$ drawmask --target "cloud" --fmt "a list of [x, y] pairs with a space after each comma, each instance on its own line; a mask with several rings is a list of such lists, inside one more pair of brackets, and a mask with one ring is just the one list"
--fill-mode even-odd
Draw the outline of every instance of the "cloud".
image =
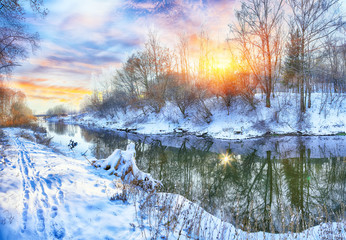
[[219, 40], [220, 41], [225, 41], [229, 32], [228, 24], [230, 24], [234, 15], [234, 8], [237, 4], [236, 1], [228, 0], [211, 1], [205, 0], [172, 0], [160, 1], [156, 0], [138, 1], [133, 0], [131, 1], [127, 1], [122, 10], [126, 15], [133, 17], [129, 21], [129, 28], [137, 34], [145, 36], [150, 28], [158, 31], [160, 35], [160, 40], [167, 46], [172, 48], [176, 45], [179, 34], [184, 33], [189, 35], [198, 34], [203, 30], [207, 32], [210, 38]]
[[41, 83], [45, 82], [49, 82], [50, 79], [46, 78], [33, 78], [26, 76], [16, 76], [13, 78], [11, 79], [19, 82], [31, 82], [33, 81]]
[[32, 95], [30, 96], [31, 100], [41, 100], [48, 101], [46, 100], [52, 101], [53, 99], [53, 101], [57, 99], [55, 97], [51, 97], [39, 95]]
[[31, 60], [32, 68], [30, 72], [37, 74], [54, 74], [65, 75], [65, 78], [80, 78], [84, 79], [89, 76], [90, 76], [92, 72], [101, 70], [104, 66], [116, 64], [121, 62], [121, 58], [110, 52], [106, 51], [89, 50], [80, 55], [76, 55], [65, 52], [57, 52], [53, 55], [47, 55], [43, 58], [36, 58]]
[[88, 15], [83, 15], [79, 13], [75, 14], [72, 14], [63, 19], [63, 20], [60, 25], [60, 30], [65, 31], [73, 31], [78, 28], [81, 29], [94, 29], [102, 27], [104, 23], [106, 20], [104, 16], [100, 17], [102, 16], [95, 17]]
[[40, 80], [36, 79], [28, 79], [24, 80], [18, 80], [12, 82], [13, 86], [20, 89], [24, 91], [27, 97], [32, 99], [47, 100], [56, 100], [69, 102], [74, 103], [75, 101], [79, 101], [86, 95], [92, 93], [89, 89], [81, 87], [67, 87], [52, 85], [45, 85], [41, 84]]
[[150, 14], [160, 14], [158, 13], [167, 14], [171, 14], [175, 12], [179, 12], [177, 11], [181, 6], [181, 1], [170, 0], [163, 1], [159, 1], [151, 0], [145, 1], [132, 0], [128, 1], [124, 4], [124, 10], [125, 8], [128, 13], [136, 14], [138, 16], [144, 16]]
[[156, 29], [163, 44], [171, 48], [175, 47], [178, 42], [178, 37], [183, 31], [190, 39], [190, 46], [194, 51], [198, 51], [199, 43], [198, 36], [202, 28], [208, 33], [212, 41], [224, 41], [228, 31], [228, 25], [233, 15], [235, 1], [225, 0], [167, 0], [163, 1], [155, 0], [104, 0], [100, 1], [94, 0], [61, 0], [57, 1], [47, 0], [46, 5], [50, 12], [45, 19], [30, 19], [33, 28], [40, 33], [42, 41], [40, 50], [26, 63], [21, 67], [16, 69], [14, 76], [17, 86], [22, 88], [37, 106], [40, 101], [48, 102], [61, 101], [68, 101], [73, 102], [80, 98], [83, 93], [89, 94], [94, 75], [102, 73], [102, 69], [120, 65], [132, 52], [141, 48], [146, 40], [146, 36], [150, 28]]
[[86, 89], [81, 87], [77, 87], [71, 88], [72, 87], [53, 86], [55, 85], [50, 86], [46, 86], [37, 84], [33, 82], [16, 81], [18, 82], [13, 83], [21, 88], [30, 90], [36, 92], [43, 92], [48, 95], [51, 94], [67, 95], [76, 94], [89, 94], [92, 92], [88, 89]]

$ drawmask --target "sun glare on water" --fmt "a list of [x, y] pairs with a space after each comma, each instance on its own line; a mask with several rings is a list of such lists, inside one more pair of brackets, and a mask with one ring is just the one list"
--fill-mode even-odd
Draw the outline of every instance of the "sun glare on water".
[[232, 160], [230, 155], [227, 153], [223, 154], [221, 154], [220, 157], [221, 162], [223, 165], [230, 164], [231, 160]]
[[221, 164], [225, 166], [226, 165], [231, 165], [232, 162], [240, 162], [241, 160], [241, 156], [239, 155], [235, 155], [234, 153], [230, 153], [226, 152], [227, 153], [223, 153], [219, 155], [219, 157]]

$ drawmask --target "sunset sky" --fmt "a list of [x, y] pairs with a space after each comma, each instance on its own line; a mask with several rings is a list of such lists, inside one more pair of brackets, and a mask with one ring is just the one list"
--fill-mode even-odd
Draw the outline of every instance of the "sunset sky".
[[40, 49], [19, 67], [14, 70], [10, 84], [26, 92], [28, 104], [36, 114], [45, 112], [48, 108], [64, 103], [74, 108], [78, 108], [80, 102], [84, 95], [90, 93], [105, 72], [109, 74], [109, 69], [115, 69], [133, 52], [141, 48], [146, 40], [146, 36], [150, 29], [154, 29], [165, 46], [174, 47], [178, 42], [179, 33], [188, 34], [192, 38], [203, 29], [207, 31], [210, 37], [221, 42], [226, 39], [228, 32], [228, 24], [232, 21], [235, 6], [239, 4], [229, 0], [175, 0], [159, 1], [151, 0], [143, 1], [135, 0], [131, 1], [109, 0], [48, 0], [45, 5], [49, 10], [48, 16], [43, 19], [39, 17], [27, 19], [31, 28], [40, 34]]

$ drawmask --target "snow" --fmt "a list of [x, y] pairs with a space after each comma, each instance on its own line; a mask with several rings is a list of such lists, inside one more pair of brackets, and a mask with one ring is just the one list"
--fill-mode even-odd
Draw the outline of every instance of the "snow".
[[129, 227], [134, 219], [135, 211], [134, 206], [121, 204], [109, 201], [109, 196], [117, 191], [112, 178], [101, 175], [87, 162], [56, 154], [52, 150], [24, 139], [15, 136], [19, 131], [15, 129], [5, 129], [6, 134], [10, 137], [10, 147], [5, 151], [8, 162], [1, 171], [0, 200], [0, 216], [2, 224], [0, 224], [0, 239], [136, 239], [140, 233], [133, 232]]
[[130, 143], [125, 151], [119, 150], [121, 149], [117, 149], [106, 159], [102, 160], [98, 160], [93, 163], [94, 166], [101, 167], [104, 169], [106, 169], [108, 174], [113, 174], [121, 178], [123, 182], [140, 186], [145, 190], [158, 188], [162, 185], [160, 181], [153, 179], [151, 175], [143, 172], [139, 170], [136, 164], [135, 159], [136, 154], [135, 147], [135, 143]]
[[[346, 128], [346, 108], [345, 95], [341, 94], [333, 98], [328, 95], [320, 93], [312, 93], [312, 107], [307, 109], [307, 112], [303, 115], [304, 121], [299, 122], [299, 95], [291, 93], [277, 93], [275, 98], [272, 100], [272, 108], [266, 108], [260, 94], [256, 94], [256, 100], [259, 102], [255, 110], [238, 99], [232, 104], [229, 116], [226, 110], [222, 105], [221, 100], [216, 98], [210, 99], [207, 103], [213, 115], [211, 123], [206, 123], [197, 118], [196, 109], [190, 110], [187, 118], [184, 119], [178, 108], [169, 102], [165, 106], [160, 113], [148, 113], [145, 117], [141, 111], [129, 109], [126, 114], [119, 112], [113, 117], [101, 117], [96, 113], [87, 113], [61, 118], [67, 123], [78, 124], [93, 127], [113, 130], [120, 129], [131, 129], [137, 133], [146, 134], [161, 134], [176, 133], [180, 134], [182, 130], [196, 135], [207, 134], [211, 137], [222, 139], [241, 139], [252, 138], [268, 134], [297, 134], [297, 132], [306, 135], [327, 135], [340, 133], [344, 133]], [[58, 121], [60, 118], [53, 118], [49, 121]]]
[[[88, 161], [59, 154], [49, 148], [18, 136], [22, 130], [18, 129], [9, 128], [3, 129], [8, 139], [8, 146], [1, 145], [4, 150], [4, 155], [0, 165], [0, 239], [151, 239], [264, 239], [328, 239], [336, 238], [341, 239], [345, 237], [345, 222], [339, 223], [325, 223], [296, 234], [290, 233], [284, 234], [260, 233], [247, 233], [211, 215], [198, 206], [179, 195], [166, 193], [147, 192], [140, 189], [128, 186], [118, 178], [101, 169], [93, 167]], [[133, 166], [133, 176], [150, 177], [138, 169], [135, 164], [135, 152], [134, 145], [130, 144], [126, 150], [115, 150], [111, 156], [106, 159], [96, 161], [104, 168], [107, 164], [113, 168], [122, 159], [125, 167]], [[32, 134], [29, 130], [26, 134]]]

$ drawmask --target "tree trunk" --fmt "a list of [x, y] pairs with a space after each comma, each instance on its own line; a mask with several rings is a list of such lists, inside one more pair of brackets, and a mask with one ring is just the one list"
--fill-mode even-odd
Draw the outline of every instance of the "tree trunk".
[[301, 85], [300, 92], [300, 109], [301, 113], [305, 113], [305, 107], [304, 92], [304, 88], [303, 79], [301, 79], [301, 82], [300, 87]]
[[303, 30], [301, 41], [302, 41], [301, 44], [301, 69], [300, 67], [301, 72], [300, 93], [300, 109], [301, 113], [305, 113], [306, 109], [305, 100], [305, 91], [306, 79], [305, 62], [305, 41], [305, 35]]
[[308, 89], [308, 108], [311, 108], [311, 85], [309, 82]]

